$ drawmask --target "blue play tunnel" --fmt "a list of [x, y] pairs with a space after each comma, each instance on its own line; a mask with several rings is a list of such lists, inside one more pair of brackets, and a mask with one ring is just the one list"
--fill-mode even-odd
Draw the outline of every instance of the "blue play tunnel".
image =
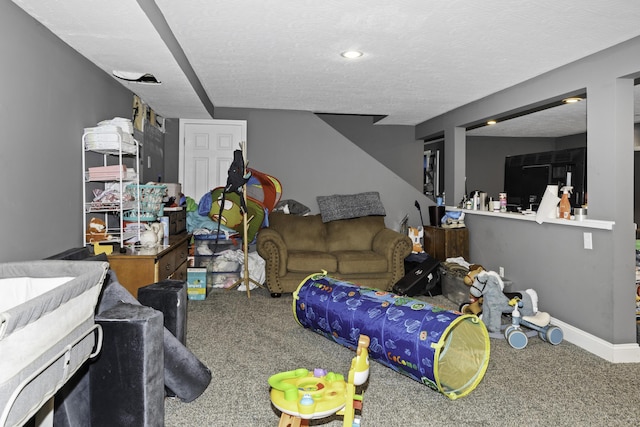
[[370, 336], [369, 357], [442, 393], [452, 399], [464, 396], [473, 390], [481, 381], [488, 366], [490, 349], [488, 333], [485, 326], [475, 315], [465, 314], [431, 305], [423, 301], [353, 284], [329, 277], [324, 274], [315, 274], [306, 278], [294, 293], [294, 315], [298, 323], [346, 347], [356, 348], [360, 334]]

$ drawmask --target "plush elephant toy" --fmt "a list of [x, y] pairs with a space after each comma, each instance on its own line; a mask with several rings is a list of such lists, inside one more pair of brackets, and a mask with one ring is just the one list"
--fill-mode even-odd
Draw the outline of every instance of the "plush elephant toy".
[[[483, 297], [482, 308], [482, 319], [486, 326], [489, 332], [500, 332], [501, 328], [503, 313], [511, 313], [513, 310], [513, 306], [509, 304], [510, 298], [504, 294], [504, 284], [499, 274], [493, 271], [486, 271], [482, 270], [475, 275], [473, 282], [470, 288], [470, 294], [477, 298]], [[520, 298], [522, 305], [520, 312], [522, 316], [534, 316], [538, 311], [537, 305], [538, 299], [537, 294], [534, 289], [530, 289], [520, 292], [513, 292]]]

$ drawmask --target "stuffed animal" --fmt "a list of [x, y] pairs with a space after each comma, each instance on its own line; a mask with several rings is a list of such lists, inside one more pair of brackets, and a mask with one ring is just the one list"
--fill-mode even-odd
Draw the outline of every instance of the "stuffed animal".
[[[482, 319], [486, 326], [489, 332], [500, 332], [501, 328], [503, 313], [512, 313], [513, 307], [510, 303], [510, 299], [503, 292], [504, 288], [504, 284], [499, 274], [493, 271], [487, 271], [483, 270], [475, 274], [470, 290], [471, 295], [477, 298], [483, 297], [482, 306]], [[518, 294], [522, 304], [520, 312], [523, 317], [529, 316], [534, 317], [538, 312], [537, 301], [538, 303], [537, 293], [532, 289], [528, 289]]]
[[98, 218], [91, 218], [86, 230], [86, 242], [91, 243], [100, 242], [106, 240], [110, 240], [114, 237], [108, 233], [106, 223], [102, 220]]
[[421, 241], [424, 235], [424, 231], [422, 226], [416, 227], [418, 228], [410, 227], [408, 229], [408, 234], [411, 239], [413, 243], [412, 253], [423, 253], [424, 251], [422, 246]]
[[162, 241], [164, 237], [164, 229], [161, 223], [156, 222], [149, 225], [144, 223], [145, 229], [140, 235], [140, 240], [141, 246], [148, 248], [152, 248], [158, 246]]
[[[479, 316], [482, 312], [482, 297], [476, 297], [470, 294], [469, 297], [469, 302], [462, 305], [460, 309], [464, 314], [474, 314]], [[474, 281], [476, 276], [481, 272], [485, 270], [483, 266], [479, 264], [471, 264], [469, 267], [469, 271], [463, 279], [463, 281], [467, 286], [471, 287]]]
[[444, 228], [465, 228], [464, 218], [466, 213], [459, 211], [447, 211], [441, 220], [441, 226]]

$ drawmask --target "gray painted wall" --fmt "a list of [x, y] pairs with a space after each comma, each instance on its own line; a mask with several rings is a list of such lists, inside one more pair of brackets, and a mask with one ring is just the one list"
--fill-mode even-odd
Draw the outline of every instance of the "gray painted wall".
[[372, 156], [381, 163], [396, 173], [407, 182], [422, 192], [423, 182], [423, 173], [421, 168], [416, 166], [422, 164], [423, 151], [423, 143], [416, 143], [414, 126], [398, 125], [375, 125], [371, 116], [360, 116], [323, 114], [318, 116], [328, 123], [339, 132]]
[[[416, 138], [424, 138], [444, 132], [447, 155], [446, 174], [446, 192], [460, 198], [464, 190], [466, 140], [464, 128], [467, 124], [505, 113], [522, 110], [526, 106], [586, 89], [588, 97], [587, 132], [589, 203], [589, 218], [615, 221], [612, 232], [499, 218], [468, 215], [467, 221], [471, 237], [470, 258], [496, 271], [502, 265], [517, 287], [533, 286], [541, 296], [541, 308], [556, 317], [613, 344], [632, 343], [636, 341], [635, 307], [635, 233], [633, 199], [633, 78], [640, 75], [640, 38], [636, 38], [612, 48], [545, 74], [416, 126]], [[583, 249], [583, 232], [592, 232], [594, 250]]]
[[589, 229], [593, 237], [594, 250], [583, 250], [583, 233], [585, 229], [545, 223], [540, 225], [532, 221], [500, 219], [477, 215], [467, 215], [465, 219], [470, 235], [470, 258], [489, 269], [498, 271], [500, 266], [505, 267], [505, 276], [513, 281], [513, 290], [535, 289], [540, 297], [539, 309], [549, 312], [552, 316], [601, 338], [612, 336], [612, 326], [615, 322], [613, 304], [613, 287], [619, 287], [625, 295], [617, 304], [616, 310], [627, 314], [625, 323], [618, 327], [626, 330], [629, 335], [624, 342], [635, 342], [635, 289], [633, 280], [615, 286], [611, 273], [614, 268], [613, 258], [607, 255], [613, 253], [612, 231]]
[[[425, 218], [428, 214], [427, 207], [432, 203], [416, 188], [412, 186], [313, 113], [301, 111], [247, 109], [240, 109], [216, 107], [216, 119], [247, 120], [247, 156], [250, 167], [275, 176], [281, 181], [283, 188], [283, 199], [294, 199], [306, 205], [315, 213], [319, 212], [316, 197], [321, 195], [350, 194], [367, 191], [379, 191], [386, 211], [386, 225], [397, 230], [404, 215], [409, 215], [409, 224], [415, 226], [420, 224], [419, 213], [414, 205], [415, 199], [420, 202]], [[421, 173], [421, 156], [413, 164], [417, 174]]]
[[97, 122], [117, 116], [131, 117], [132, 93], [60, 40], [11, 2], [3, 0], [0, 4], [0, 27], [3, 35], [0, 39], [0, 55], [4, 64], [0, 68], [0, 81], [2, 85], [0, 104], [0, 125], [2, 129], [0, 165], [0, 180], [4, 187], [3, 205], [0, 224], [1, 245], [0, 258], [1, 262], [43, 258], [68, 248], [82, 245], [82, 149], [81, 138], [84, 127], [95, 126]]

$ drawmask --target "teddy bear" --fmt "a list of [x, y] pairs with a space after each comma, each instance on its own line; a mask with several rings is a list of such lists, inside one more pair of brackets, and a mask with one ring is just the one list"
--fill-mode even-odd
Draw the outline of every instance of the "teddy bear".
[[[460, 310], [463, 314], [474, 314], [479, 316], [482, 312], [482, 297], [475, 297], [470, 294], [469, 297], [469, 302], [461, 305]], [[469, 267], [469, 271], [462, 281], [469, 287], [473, 284], [476, 275], [485, 270], [483, 266], [479, 264], [471, 264]]]
[[91, 243], [100, 242], [105, 240], [109, 240], [114, 239], [112, 235], [108, 234], [107, 229], [106, 223], [102, 220], [98, 218], [92, 217], [87, 225], [86, 234], [86, 242]]

